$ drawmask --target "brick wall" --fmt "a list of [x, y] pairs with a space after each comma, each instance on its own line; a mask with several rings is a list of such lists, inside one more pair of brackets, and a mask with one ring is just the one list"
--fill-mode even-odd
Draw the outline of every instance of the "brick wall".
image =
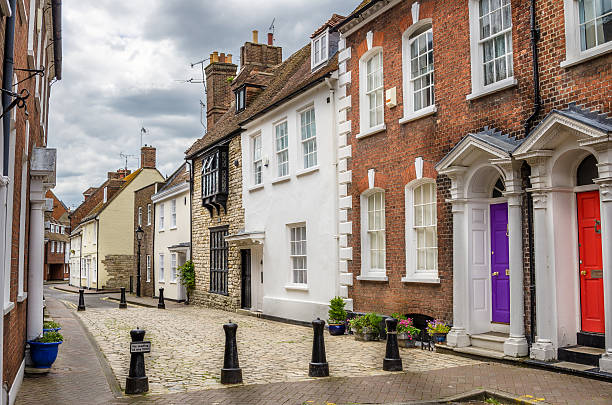
[[[134, 223], [138, 226], [138, 207], [142, 208], [142, 227], [144, 234], [141, 244], [141, 296], [156, 296], [154, 277], [154, 266], [153, 268], [154, 254], [153, 244], [154, 240], [154, 212], [151, 197], [156, 191], [158, 183], [154, 183], [135, 192], [134, 217]], [[146, 268], [146, 258], [149, 254], [151, 258], [151, 268], [150, 281], [147, 281]], [[132, 273], [134, 281], [134, 292], [136, 287], [137, 265], [136, 259], [133, 264], [133, 268]], [[147, 219], [147, 205], [151, 204], [151, 224], [149, 225]], [[136, 254], [138, 245], [136, 238], [136, 234], [134, 234], [134, 251]]]
[[[512, 0], [514, 76], [518, 85], [468, 102], [465, 97], [471, 93], [471, 76], [468, 9], [465, 1], [420, 1], [420, 18], [432, 18], [434, 42], [436, 114], [402, 125], [397, 123], [403, 112], [401, 35], [412, 23], [411, 2], [402, 2], [348, 37], [345, 46], [352, 49], [346, 70], [351, 72], [351, 82], [347, 89], [352, 101], [347, 118], [353, 124], [348, 142], [352, 149], [349, 167], [352, 172], [352, 182], [349, 192], [353, 199], [348, 220], [353, 223], [349, 244], [354, 249], [348, 271], [353, 273], [354, 285], [348, 289], [356, 310], [388, 313], [392, 311], [421, 312], [452, 321], [452, 217], [450, 204], [445, 202], [449, 195], [450, 180], [444, 176], [437, 176], [439, 270], [441, 283], [433, 286], [403, 284], [398, 280], [405, 273], [404, 214], [404, 186], [411, 178], [405, 174], [417, 156], [422, 156], [426, 163], [436, 164], [461, 139], [469, 133], [482, 130], [484, 126], [494, 127], [506, 134], [520, 138], [525, 137], [524, 123], [534, 110], [533, 68], [531, 55], [529, 2]], [[539, 0], [536, 6], [541, 39], [538, 45], [543, 108], [534, 125], [554, 108], [564, 109], [572, 102], [608, 113], [612, 111], [612, 54], [607, 54], [569, 68], [559, 66], [565, 58], [565, 34], [563, 1]], [[367, 171], [372, 167], [383, 178], [386, 193], [387, 267], [388, 283], [357, 281], [356, 276], [360, 274], [360, 193], [364, 190], [358, 185], [367, 180]], [[354, 137], [359, 131], [359, 58], [367, 49], [366, 34], [369, 30], [373, 32], [373, 46], [383, 46], [384, 88], [396, 87], [398, 105], [394, 108], [383, 107], [387, 131], [359, 140]], [[529, 259], [530, 254], [527, 235], [527, 210], [524, 196], [523, 213], [525, 292], [525, 321], [528, 335], [530, 330]], [[528, 166], [522, 171], [525, 179], [530, 175]]]
[[209, 212], [201, 203], [201, 180], [202, 158], [194, 158], [194, 176], [192, 208], [192, 259], [195, 265], [196, 279], [196, 286], [192, 299], [197, 304], [220, 309], [233, 310], [240, 308], [241, 286], [240, 249], [230, 245], [228, 253], [228, 296], [210, 293], [210, 228], [229, 226], [229, 235], [235, 234], [244, 228], [244, 210], [242, 204], [242, 165], [240, 137], [236, 136], [229, 141], [229, 195], [227, 203], [227, 214], [221, 209], [220, 215], [215, 211], [212, 217]]

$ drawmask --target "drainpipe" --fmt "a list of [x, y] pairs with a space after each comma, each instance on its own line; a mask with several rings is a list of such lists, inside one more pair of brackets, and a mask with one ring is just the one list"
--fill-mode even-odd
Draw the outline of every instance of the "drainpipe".
[[[5, 36], [3, 69], [2, 90], [12, 91], [13, 83], [14, 54], [16, 5], [16, 0], [8, 0], [12, 13], [10, 17], [6, 19]], [[11, 115], [6, 113], [3, 118], [3, 163], [2, 174], [8, 177], [9, 169], [10, 128]], [[2, 92], [2, 103], [3, 111], [6, 110], [11, 102], [10, 96], [6, 92]]]
[[334, 152], [332, 165], [334, 170], [334, 222], [334, 238], [335, 242], [334, 257], [334, 272], [335, 296], [339, 296], [339, 270], [339, 250], [340, 246], [339, 239], [339, 225], [337, 216], [339, 211], [339, 196], [338, 173], [337, 142], [338, 144], [337, 134], [336, 117], [337, 113], [336, 110], [335, 89], [329, 77], [325, 78], [325, 83], [329, 89], [329, 99], [330, 97], [332, 115], [331, 120], [332, 148]]
[[525, 137], [529, 135], [534, 121], [537, 117], [541, 109], [540, 84], [539, 75], [538, 54], [537, 43], [540, 38], [540, 31], [537, 26], [536, 19], [535, 0], [531, 0], [530, 11], [530, 21], [531, 43], [532, 52], [533, 74], [534, 96], [534, 110], [531, 116], [528, 117], [524, 125], [525, 131]]

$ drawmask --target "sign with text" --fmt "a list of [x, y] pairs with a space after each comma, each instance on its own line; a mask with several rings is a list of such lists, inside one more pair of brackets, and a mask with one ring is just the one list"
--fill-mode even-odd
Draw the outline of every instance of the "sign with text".
[[131, 342], [130, 345], [130, 353], [150, 353], [151, 349], [151, 342], [149, 341], [144, 341], [140, 342]]

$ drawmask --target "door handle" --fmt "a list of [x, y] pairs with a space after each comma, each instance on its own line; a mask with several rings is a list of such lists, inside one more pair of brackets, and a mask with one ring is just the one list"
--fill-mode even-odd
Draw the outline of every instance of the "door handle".
[[492, 276], [498, 276], [499, 274], [499, 272], [494, 272], [493, 271]]
[[506, 237], [509, 237], [509, 224], [507, 224]]
[[509, 276], [510, 272], [510, 271], [511, 270], [507, 269], [504, 271], [506, 272], [506, 276]]
[[[600, 234], [601, 234], [601, 221], [596, 219], [594, 229], [595, 227], [595, 233]], [[599, 229], [598, 227], [599, 225]]]
[[584, 271], [584, 270], [580, 272], [581, 275], [586, 276], [587, 275], [587, 271]]

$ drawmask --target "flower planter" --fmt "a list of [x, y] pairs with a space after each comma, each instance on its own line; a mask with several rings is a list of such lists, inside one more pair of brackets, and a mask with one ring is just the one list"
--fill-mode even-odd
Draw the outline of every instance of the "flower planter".
[[413, 338], [407, 333], [398, 333], [397, 335], [398, 345], [401, 347], [407, 348], [411, 348], [415, 347], [415, 342]]
[[43, 333], [46, 333], [52, 331], [57, 331], [61, 330], [61, 327], [56, 328], [44, 329], [43, 328]]
[[434, 333], [433, 338], [435, 343], [441, 343], [445, 342], [446, 338], [446, 334], [444, 333]]
[[370, 328], [362, 328], [361, 332], [356, 332], [358, 331], [354, 330], [353, 331], [355, 335], [355, 340], [362, 341], [375, 341], [379, 340], [379, 333], [374, 331]]
[[28, 341], [30, 348], [30, 352], [31, 358], [33, 363], [36, 368], [50, 368], [54, 361], [56, 360], [58, 352], [58, 347], [63, 342], [57, 342], [45, 343], [32, 341]]
[[335, 336], [344, 335], [346, 330], [346, 328], [345, 324], [329, 324], [329, 327], [328, 327], [330, 335]]

